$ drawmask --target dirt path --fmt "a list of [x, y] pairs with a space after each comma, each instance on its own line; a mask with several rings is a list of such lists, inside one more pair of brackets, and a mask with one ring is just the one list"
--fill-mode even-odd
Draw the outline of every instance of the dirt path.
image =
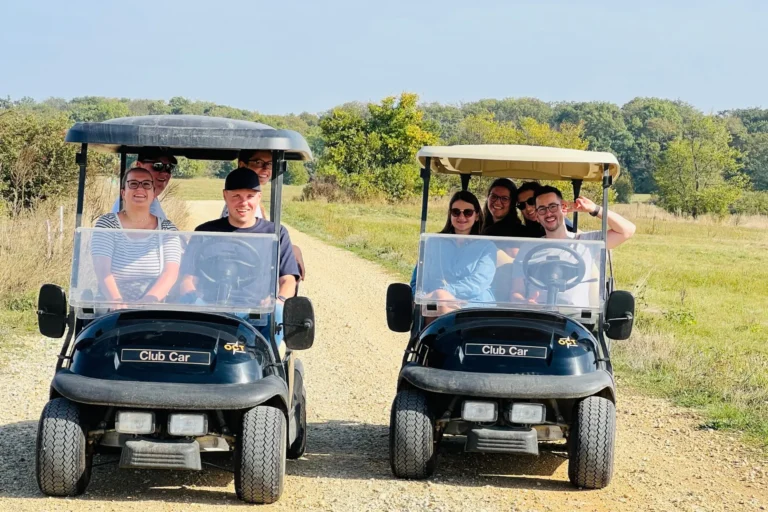
[[[388, 430], [389, 412], [405, 338], [387, 331], [383, 310], [384, 290], [392, 279], [376, 266], [291, 229], [292, 240], [302, 247], [310, 274], [302, 292], [314, 300], [318, 322], [316, 345], [301, 356], [306, 366], [310, 427], [307, 454], [302, 460], [288, 462], [285, 493], [273, 510], [451, 510], [562, 511], [765, 510], [768, 505], [768, 466], [759, 453], [747, 449], [724, 434], [698, 429], [699, 419], [689, 411], [620, 390], [618, 409], [618, 448], [613, 484], [601, 491], [578, 491], [567, 482], [567, 462], [560, 453], [548, 452], [537, 458], [464, 454], [460, 442], [444, 442], [435, 478], [424, 483], [393, 480], [388, 466]], [[34, 449], [37, 418], [45, 402], [58, 344], [35, 337], [9, 341], [10, 346], [0, 368], [0, 387], [5, 391], [0, 414], [0, 510], [22, 511], [31, 510], [140, 510], [145, 512], [236, 507], [242, 505], [235, 499], [232, 474], [210, 468], [198, 473], [118, 470], [114, 464], [96, 467], [87, 494], [75, 499], [53, 499], [40, 496], [34, 478]], [[200, 221], [215, 217], [220, 210], [219, 202], [195, 202], [193, 212]], [[228, 457], [217, 462], [229, 465]]]

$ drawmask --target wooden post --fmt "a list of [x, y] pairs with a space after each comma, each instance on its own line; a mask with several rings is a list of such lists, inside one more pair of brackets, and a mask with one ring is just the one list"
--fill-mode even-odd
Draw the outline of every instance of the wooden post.
[[51, 225], [50, 220], [46, 220], [47, 238], [47, 259], [51, 259], [52, 255], [52, 244], [51, 229]]

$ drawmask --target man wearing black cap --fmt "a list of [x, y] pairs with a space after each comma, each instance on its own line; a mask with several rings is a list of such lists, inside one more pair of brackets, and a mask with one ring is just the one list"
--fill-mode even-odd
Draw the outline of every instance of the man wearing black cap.
[[[139, 154], [136, 163], [132, 166], [148, 170], [151, 174], [153, 179], [155, 198], [150, 206], [150, 213], [162, 220], [168, 219], [162, 209], [158, 199], [160, 195], [166, 188], [172, 176], [172, 171], [177, 167], [177, 161], [175, 157], [158, 151], [146, 151]], [[117, 214], [120, 210], [119, 197], [113, 205], [111, 212]]]

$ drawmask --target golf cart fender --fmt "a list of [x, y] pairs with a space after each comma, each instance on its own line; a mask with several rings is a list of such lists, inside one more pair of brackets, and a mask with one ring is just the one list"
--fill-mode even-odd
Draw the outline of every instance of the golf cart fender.
[[52, 384], [52, 392], [75, 402], [92, 405], [141, 408], [185, 410], [238, 410], [247, 409], [269, 402], [280, 407], [285, 413], [288, 409], [288, 388], [284, 380], [274, 375], [267, 376], [254, 382], [231, 384], [198, 384], [109, 380], [92, 378], [76, 374], [64, 368], [55, 374]]
[[595, 395], [604, 396], [615, 403], [615, 381], [610, 373], [601, 369], [581, 375], [518, 375], [487, 373], [464, 372], [425, 367], [417, 364], [409, 364], [401, 369], [397, 389], [410, 386], [434, 393], [477, 397], [533, 399], [577, 399]]

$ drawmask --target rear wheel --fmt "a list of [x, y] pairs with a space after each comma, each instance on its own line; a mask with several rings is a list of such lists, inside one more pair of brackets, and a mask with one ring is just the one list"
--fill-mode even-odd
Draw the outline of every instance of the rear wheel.
[[86, 435], [81, 424], [80, 410], [78, 405], [64, 398], [56, 398], [47, 403], [41, 415], [38, 428], [36, 454], [36, 475], [39, 488], [45, 494], [51, 496], [75, 496], [83, 493], [89, 484], [92, 465], [92, 455], [87, 453]]
[[616, 417], [614, 403], [603, 397], [592, 396], [580, 401], [575, 408], [573, 428], [569, 440], [569, 479], [573, 485], [584, 488], [597, 489], [606, 487], [610, 482], [613, 473]]
[[241, 432], [235, 449], [235, 487], [238, 498], [249, 503], [269, 504], [278, 500], [283, 490], [287, 438], [286, 427], [286, 419], [282, 411], [276, 408], [267, 406], [258, 406], [249, 410], [243, 415]]
[[396, 477], [412, 479], [424, 479], [432, 475], [435, 469], [436, 463], [435, 425], [429, 410], [427, 396], [419, 390], [407, 389], [399, 392], [394, 401], [391, 412], [390, 431], [390, 462], [393, 473]]

